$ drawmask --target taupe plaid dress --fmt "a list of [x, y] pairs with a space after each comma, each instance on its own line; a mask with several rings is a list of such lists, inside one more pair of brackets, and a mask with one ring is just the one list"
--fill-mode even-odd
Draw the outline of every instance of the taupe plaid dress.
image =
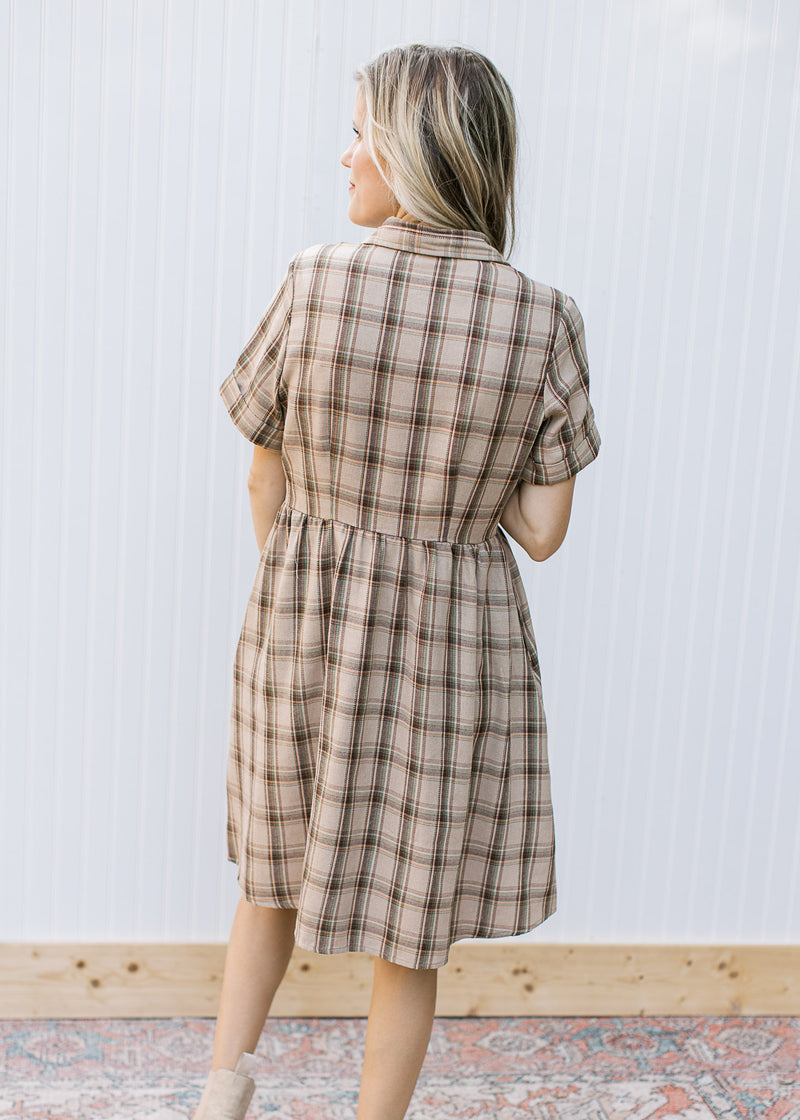
[[582, 318], [573, 299], [516, 271], [481, 234], [389, 219], [362, 242], [317, 245], [298, 253], [256, 330], [219, 391], [236, 427], [252, 444], [281, 450], [287, 490], [260, 557], [236, 649], [227, 777], [229, 859], [238, 864], [238, 885], [251, 903], [297, 909], [296, 944], [319, 953], [362, 951], [417, 969], [443, 966], [455, 940], [517, 935], [541, 924], [556, 908], [553, 814], [540, 671], [527, 600], [513, 553], [497, 520], [519, 479], [548, 484], [571, 477], [597, 457], [600, 441], [591, 406]]

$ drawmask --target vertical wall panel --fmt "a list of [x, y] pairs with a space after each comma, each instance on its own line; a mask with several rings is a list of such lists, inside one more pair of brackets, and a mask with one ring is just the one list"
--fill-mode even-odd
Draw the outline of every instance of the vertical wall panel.
[[225, 938], [238, 894], [235, 867], [225, 859], [225, 772], [233, 651], [257, 560], [245, 482], [251, 451], [230, 423], [216, 391], [261, 315], [293, 253], [307, 244], [364, 237], [347, 219], [347, 174], [339, 159], [350, 141], [355, 65], [396, 41], [463, 43], [488, 53], [513, 84], [520, 111], [519, 229], [512, 264], [575, 297], [585, 317], [602, 455], [576, 482], [571, 528], [562, 549], [541, 565], [513, 545], [528, 591], [543, 673], [556, 820], [559, 910], [531, 939], [621, 941], [792, 941], [800, 932], [799, 715], [800, 499], [796, 485], [800, 364], [800, 159], [800, 9], [784, 0], [520, 0], [366, 4], [363, 0], [68, 2], [0, 5], [0, 261], [0, 793], [2, 936], [8, 940]]

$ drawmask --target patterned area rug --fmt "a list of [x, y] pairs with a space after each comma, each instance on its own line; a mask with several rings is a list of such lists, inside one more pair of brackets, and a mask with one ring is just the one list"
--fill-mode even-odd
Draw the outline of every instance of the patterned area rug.
[[[800, 1019], [753, 1017], [721, 1018], [675, 1017], [653, 1018], [589, 1017], [437, 1018], [407, 1120], [699, 1120], [800, 1120]], [[197, 1105], [210, 1065], [215, 1025], [214, 1019], [177, 1019], [0, 1021], [0, 1117], [51, 1120], [186, 1120]], [[366, 1018], [268, 1019], [256, 1052], [261, 1066], [247, 1120], [354, 1120], [366, 1029]]]

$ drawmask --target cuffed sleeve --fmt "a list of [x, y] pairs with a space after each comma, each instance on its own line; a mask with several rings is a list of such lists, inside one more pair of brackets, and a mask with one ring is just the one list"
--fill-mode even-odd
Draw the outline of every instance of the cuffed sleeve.
[[565, 296], [552, 354], [546, 372], [541, 420], [531, 451], [520, 476], [523, 481], [535, 484], [552, 484], [568, 479], [586, 466], [597, 457], [601, 442], [589, 396], [589, 376], [583, 319], [572, 297]]
[[291, 261], [284, 279], [235, 365], [220, 386], [219, 392], [234, 424], [249, 441], [259, 446], [279, 450], [282, 444], [286, 402], [286, 392], [281, 377], [283, 370], [291, 320], [294, 260]]

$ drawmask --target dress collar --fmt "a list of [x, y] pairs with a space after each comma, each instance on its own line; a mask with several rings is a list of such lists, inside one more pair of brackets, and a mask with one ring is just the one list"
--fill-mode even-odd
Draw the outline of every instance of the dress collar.
[[365, 238], [363, 243], [381, 245], [391, 248], [433, 256], [491, 260], [505, 262], [505, 257], [489, 243], [485, 235], [477, 231], [452, 229], [415, 221], [407, 221], [391, 216], [371, 234]]

